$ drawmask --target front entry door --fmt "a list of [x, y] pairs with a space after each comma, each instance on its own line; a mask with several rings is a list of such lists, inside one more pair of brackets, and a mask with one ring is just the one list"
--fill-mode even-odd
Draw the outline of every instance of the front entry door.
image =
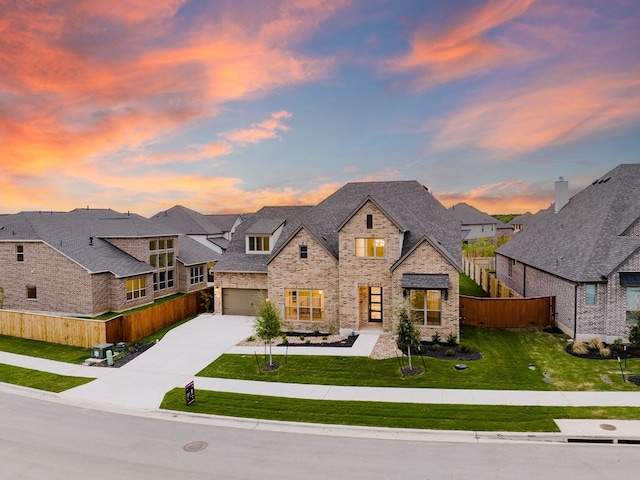
[[382, 287], [369, 287], [369, 322], [382, 322]]

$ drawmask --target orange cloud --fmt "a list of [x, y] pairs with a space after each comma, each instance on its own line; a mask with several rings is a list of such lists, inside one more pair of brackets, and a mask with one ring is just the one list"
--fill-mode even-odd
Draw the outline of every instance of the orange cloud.
[[488, 40], [487, 33], [519, 17], [525, 13], [534, 0], [493, 0], [476, 9], [468, 9], [457, 18], [452, 25], [439, 31], [438, 25], [423, 26], [415, 30], [410, 41], [410, 51], [402, 56], [387, 61], [383, 64], [384, 69], [391, 72], [408, 74], [413, 76], [411, 83], [416, 90], [423, 90], [450, 81], [483, 73], [499, 65], [513, 61], [526, 53], [522, 50], [501, 40]]
[[279, 111], [271, 114], [270, 118], [262, 122], [252, 124], [252, 127], [248, 129], [242, 129], [221, 133], [222, 137], [234, 143], [244, 145], [252, 143], [257, 143], [269, 139], [281, 139], [279, 132], [285, 132], [291, 129], [282, 123], [282, 118], [290, 118], [294, 115], [286, 111]]

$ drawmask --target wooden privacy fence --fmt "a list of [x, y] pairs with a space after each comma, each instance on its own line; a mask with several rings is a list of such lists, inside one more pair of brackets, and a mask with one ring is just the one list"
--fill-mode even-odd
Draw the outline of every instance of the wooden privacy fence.
[[107, 320], [86, 319], [4, 310], [0, 310], [0, 334], [54, 343], [88, 348], [101, 343], [132, 342], [201, 312], [200, 292], [193, 292], [130, 314], [123, 314]]
[[488, 269], [489, 267], [492, 271], [495, 267], [495, 257], [465, 257], [463, 260], [463, 269], [464, 273], [477, 283], [484, 290], [493, 298], [519, 298], [520, 294], [506, 286], [503, 282], [499, 281]]
[[555, 297], [507, 298], [485, 298], [460, 296], [460, 314], [463, 324], [472, 326], [498, 328], [523, 328], [548, 326], [553, 324], [553, 313], [555, 309]]

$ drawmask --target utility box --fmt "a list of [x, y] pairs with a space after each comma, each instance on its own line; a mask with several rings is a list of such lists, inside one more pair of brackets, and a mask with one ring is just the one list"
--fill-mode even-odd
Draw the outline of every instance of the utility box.
[[107, 357], [106, 351], [111, 351], [113, 354], [113, 343], [102, 343], [91, 347], [91, 357], [99, 359], [106, 359]]

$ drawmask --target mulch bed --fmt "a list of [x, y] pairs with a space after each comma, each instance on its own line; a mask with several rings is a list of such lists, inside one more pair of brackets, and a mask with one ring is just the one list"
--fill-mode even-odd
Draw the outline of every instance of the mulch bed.
[[[433, 342], [422, 342], [422, 355], [434, 358], [447, 360], [468, 361], [479, 360], [483, 358], [482, 354], [473, 348], [470, 352], [461, 352], [458, 344], [454, 345], [442, 344], [440, 349], [433, 349]], [[453, 350], [455, 354], [451, 355], [446, 354], [448, 350]]]
[[[300, 334], [293, 333], [287, 334], [287, 336], [298, 340], [299, 336], [302, 335], [306, 338], [304, 342], [295, 341], [291, 341], [286, 344], [282, 343], [277, 344], [277, 346], [301, 347], [352, 347], [359, 335], [349, 335], [347, 338], [337, 341], [332, 342], [320, 340], [324, 337], [328, 336], [328, 334], [314, 333], [300, 333]], [[305, 341], [309, 339], [309, 344]]]
[[131, 344], [128, 344], [122, 352], [118, 356], [114, 358], [114, 362], [113, 367], [118, 368], [126, 364], [156, 344], [154, 343], [146, 343], [144, 344], [135, 342]]
[[626, 351], [622, 348], [616, 345], [604, 344], [604, 346], [610, 349], [610, 354], [607, 356], [602, 356], [598, 350], [594, 349], [589, 349], [588, 353], [584, 354], [580, 354], [573, 352], [571, 342], [565, 348], [566, 352], [571, 355], [580, 358], [599, 360], [614, 359], [621, 358], [619, 359], [630, 358], [640, 358], [640, 347], [628, 346], [627, 347]]

